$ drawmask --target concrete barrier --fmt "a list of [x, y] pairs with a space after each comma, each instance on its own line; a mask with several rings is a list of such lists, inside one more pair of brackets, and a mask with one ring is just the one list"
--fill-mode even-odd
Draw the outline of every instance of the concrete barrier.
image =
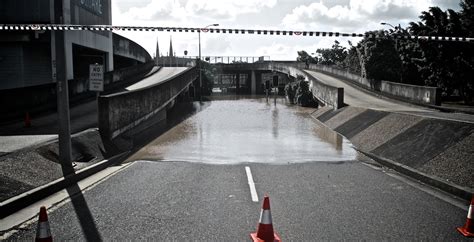
[[405, 84], [383, 81], [381, 81], [381, 92], [397, 98], [401, 98], [409, 100], [413, 102], [418, 102], [426, 104], [435, 105], [441, 105], [441, 88], [420, 86]]
[[102, 137], [110, 141], [123, 133], [137, 127], [147, 121], [151, 120], [159, 114], [163, 114], [167, 105], [170, 103], [198, 77], [198, 72], [197, 68], [193, 67], [176, 76], [172, 77], [165, 81], [153, 86], [141, 89], [102, 96], [99, 97], [99, 129]]
[[356, 74], [343, 70], [329, 66], [313, 64], [310, 64], [309, 69], [318, 71], [330, 75], [338, 77], [351, 82], [363, 88], [383, 94], [396, 99], [422, 104], [435, 105], [441, 105], [441, 89], [436, 87], [420, 86], [384, 81], [367, 79]]

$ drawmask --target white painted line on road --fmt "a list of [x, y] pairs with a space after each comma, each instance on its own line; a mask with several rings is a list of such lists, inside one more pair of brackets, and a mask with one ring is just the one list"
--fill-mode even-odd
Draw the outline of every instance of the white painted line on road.
[[245, 168], [248, 180], [248, 182], [250, 189], [252, 200], [254, 202], [258, 202], [258, 196], [256, 190], [255, 185], [250, 168], [247, 165]]

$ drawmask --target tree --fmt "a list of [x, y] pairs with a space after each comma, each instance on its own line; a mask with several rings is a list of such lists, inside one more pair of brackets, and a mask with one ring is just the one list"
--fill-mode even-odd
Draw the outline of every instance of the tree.
[[318, 49], [317, 48], [316, 53], [318, 53], [318, 60], [317, 62], [324, 65], [336, 65], [340, 67], [342, 67], [345, 59], [346, 58], [348, 53], [346, 48], [340, 45], [340, 43], [336, 40], [332, 46], [331, 48]]
[[317, 61], [310, 55], [305, 51], [303, 50], [297, 52], [298, 55], [297, 60], [298, 62], [313, 63], [317, 63]]
[[215, 66], [216, 65], [211, 65], [210, 63], [205, 61], [201, 61], [202, 75], [202, 86], [203, 94], [205, 95], [209, 95], [212, 93], [212, 89], [214, 84], [214, 81], [217, 77], [217, 70]]
[[[418, 43], [420, 48], [421, 58], [414, 62], [417, 66], [422, 78], [426, 85], [435, 86], [442, 88], [445, 95], [450, 96], [454, 94], [458, 94], [467, 102], [472, 102], [473, 92], [474, 88], [472, 83], [473, 71], [473, 49], [472, 44], [459, 42], [427, 41], [420, 40]], [[412, 34], [417, 35], [448, 36], [464, 36], [472, 30], [472, 27], [467, 25], [472, 24], [472, 17], [464, 14], [472, 12], [473, 0], [467, 0], [460, 3], [463, 10], [459, 13], [451, 9], [444, 11], [437, 7], [432, 7], [427, 11], [422, 12], [419, 22], [412, 22], [409, 29]]]
[[396, 49], [396, 43], [393, 38], [390, 37], [387, 32], [379, 30], [381, 31], [370, 31], [365, 34], [374, 36], [377, 35], [382, 37], [377, 38], [369, 37], [365, 37], [358, 43], [356, 51], [358, 55], [362, 76], [365, 76], [370, 79], [392, 81], [398, 82], [400, 80], [401, 60]]

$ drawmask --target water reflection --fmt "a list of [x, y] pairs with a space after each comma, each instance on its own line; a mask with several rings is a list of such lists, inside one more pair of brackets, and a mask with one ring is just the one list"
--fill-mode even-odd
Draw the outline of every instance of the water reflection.
[[318, 124], [314, 126], [314, 131], [317, 136], [324, 142], [326, 142], [331, 145], [338, 151], [342, 151], [343, 147], [343, 141], [344, 141], [343, 137], [326, 126], [318, 122]]
[[248, 99], [216, 101], [211, 101], [208, 108], [182, 122], [159, 137], [135, 154], [132, 158], [136, 160], [165, 160], [199, 162], [218, 164], [254, 163], [268, 163], [281, 164], [305, 162], [336, 162], [352, 160], [356, 158], [356, 153], [351, 147], [349, 141], [327, 128], [315, 122], [308, 114], [309, 109], [289, 106], [281, 98], [275, 105], [272, 101], [267, 103], [264, 97], [260, 99]]

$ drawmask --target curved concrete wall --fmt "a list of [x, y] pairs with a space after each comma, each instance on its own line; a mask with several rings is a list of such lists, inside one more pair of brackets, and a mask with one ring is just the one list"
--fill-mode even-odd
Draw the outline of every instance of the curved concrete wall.
[[144, 63], [149, 61], [152, 59], [149, 53], [141, 46], [133, 41], [122, 36], [117, 34], [113, 33], [113, 54], [132, 59], [137, 60]]
[[177, 76], [172, 77], [167, 80], [156, 85], [146, 88], [109, 95], [99, 97], [99, 129], [103, 138], [110, 140], [114, 139], [119, 135], [136, 127], [147, 121], [151, 120], [158, 114], [165, 110], [165, 107], [170, 103], [198, 77], [198, 69], [194, 67], [183, 72]]

